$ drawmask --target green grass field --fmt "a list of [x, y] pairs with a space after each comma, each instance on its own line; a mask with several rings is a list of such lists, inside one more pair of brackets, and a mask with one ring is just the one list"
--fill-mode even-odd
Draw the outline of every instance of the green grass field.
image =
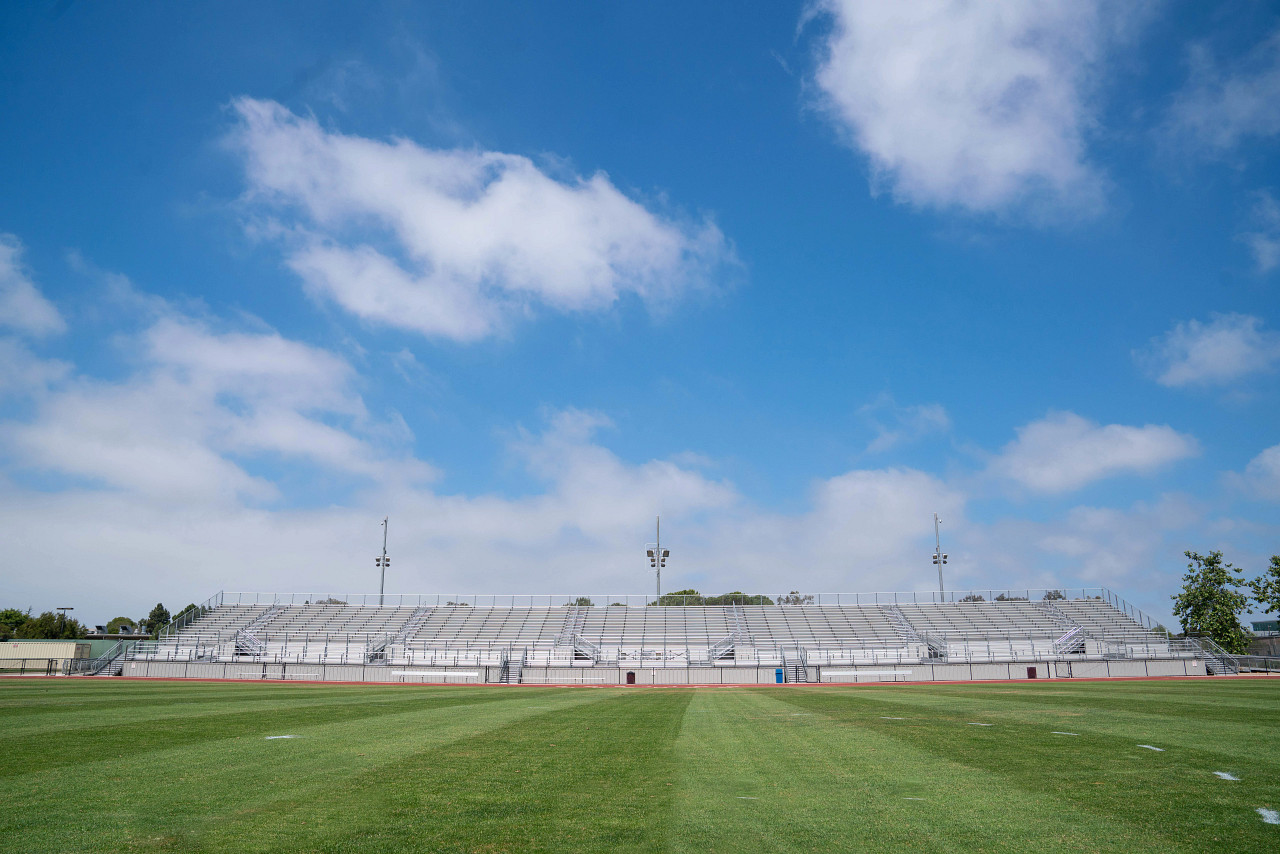
[[112, 680], [12, 679], [0, 681], [0, 846], [4, 852], [217, 851], [664, 851], [717, 852], [780, 851], [1274, 851], [1280, 848], [1280, 825], [1265, 824], [1257, 808], [1280, 810], [1280, 680], [1112, 682], [837, 688], [454, 688], [155, 682]]

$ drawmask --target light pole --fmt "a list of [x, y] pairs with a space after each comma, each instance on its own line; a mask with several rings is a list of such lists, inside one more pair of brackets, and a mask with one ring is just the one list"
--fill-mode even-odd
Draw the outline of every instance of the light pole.
[[646, 544], [646, 555], [650, 561], [651, 568], [655, 569], [657, 574], [656, 585], [657, 601], [661, 600], [661, 568], [665, 567], [666, 560], [670, 553], [669, 550], [662, 550], [660, 543], [660, 515], [656, 519], [656, 543]]
[[387, 537], [389, 526], [389, 517], [385, 517], [382, 525], [384, 528], [384, 543], [381, 557], [375, 558], [375, 565], [380, 567], [381, 573], [380, 587], [379, 606], [383, 605], [385, 586], [385, 572], [390, 562], [387, 552]]
[[935, 524], [935, 551], [933, 555], [933, 564], [938, 567], [938, 574], [940, 594], [944, 594], [943, 572], [942, 567], [948, 563], [948, 555], [940, 552], [940, 525], [941, 521], [938, 514], [934, 513], [933, 516]]
[[70, 610], [74, 610], [74, 607], [70, 606], [56, 607], [56, 610], [61, 612], [60, 617], [59, 634], [63, 634], [65, 630], [66, 620], [66, 612]]

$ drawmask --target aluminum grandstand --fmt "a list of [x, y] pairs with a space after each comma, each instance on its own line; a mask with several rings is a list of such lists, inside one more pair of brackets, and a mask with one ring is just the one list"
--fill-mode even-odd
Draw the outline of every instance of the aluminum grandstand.
[[1198, 675], [1234, 670], [1233, 660], [1206, 640], [1171, 638], [1142, 613], [1104, 588], [1082, 590], [788, 595], [780, 597], [739, 596], [724, 605], [680, 604], [667, 595], [657, 605], [652, 597], [341, 595], [220, 593], [167, 627], [159, 639], [117, 649], [93, 663], [88, 672], [126, 676], [532, 684], [594, 684], [839, 682], [1052, 678], [1115, 676]]

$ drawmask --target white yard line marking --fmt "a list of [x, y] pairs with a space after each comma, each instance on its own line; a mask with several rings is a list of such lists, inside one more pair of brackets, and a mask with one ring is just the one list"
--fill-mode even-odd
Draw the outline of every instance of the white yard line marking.
[[925, 800], [925, 799], [917, 797], [905, 797], [902, 799], [910, 800], [914, 800], [921, 801]]
[[881, 716], [881, 719], [890, 720], [903, 720], [906, 718], [900, 717]]
[[990, 726], [994, 726], [993, 724], [987, 723], [973, 722], [969, 722], [968, 725], [979, 726], [989, 727]]
[[266, 740], [281, 739], [293, 739], [299, 736], [288, 734], [284, 735], [269, 736], [265, 737]]
[[1273, 810], [1260, 807], [1256, 811], [1261, 816], [1263, 821], [1268, 824], [1280, 824], [1280, 812]]
[[754, 800], [758, 799], [757, 797], [743, 796], [737, 796], [737, 799], [743, 799]]
[[1241, 779], [1228, 772], [1216, 771], [1213, 774], [1223, 780], [1232, 781], [1238, 781]]
[[1078, 736], [1079, 734], [1071, 732], [1057, 731], [1052, 731], [1051, 734], [1055, 734], [1071, 736]]
[[1158, 752], [1164, 752], [1165, 749], [1145, 744], [1138, 745], [1138, 747]]

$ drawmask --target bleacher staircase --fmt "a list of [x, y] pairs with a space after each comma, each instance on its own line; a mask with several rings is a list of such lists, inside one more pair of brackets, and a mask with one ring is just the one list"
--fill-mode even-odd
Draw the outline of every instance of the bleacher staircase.
[[783, 653], [784, 670], [786, 682], [794, 683], [809, 682], [808, 674], [801, 648], [784, 648]]
[[266, 643], [254, 633], [261, 629], [273, 618], [284, 611], [283, 606], [273, 605], [246, 626], [237, 631], [234, 637], [235, 655], [261, 656], [267, 651]]
[[501, 684], [520, 684], [523, 666], [526, 653], [525, 648], [511, 653], [504, 661], [499, 679]]
[[415, 609], [402, 627], [393, 635], [371, 643], [366, 654], [366, 663], [382, 663], [386, 661], [388, 649], [400, 646], [416, 634], [429, 617], [433, 609], [425, 606]]

